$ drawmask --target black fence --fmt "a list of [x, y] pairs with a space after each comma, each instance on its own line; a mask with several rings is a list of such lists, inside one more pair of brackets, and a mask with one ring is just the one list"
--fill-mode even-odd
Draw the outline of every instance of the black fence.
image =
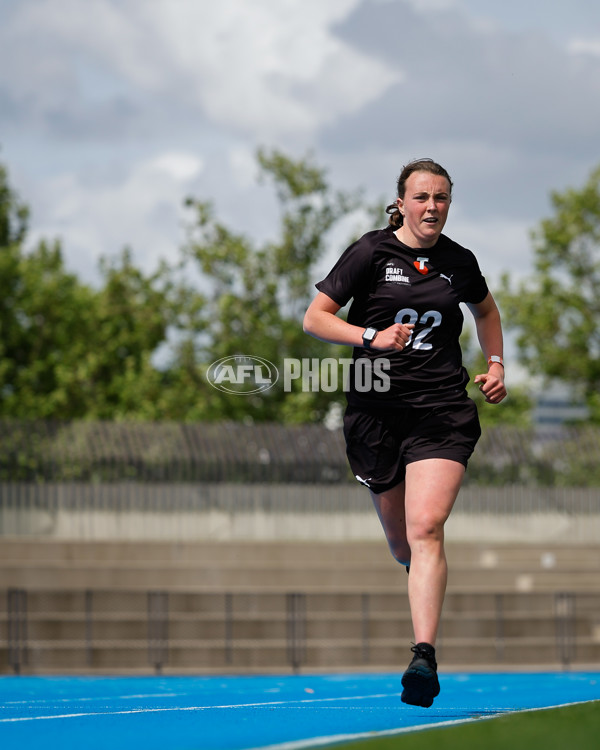
[[[0, 424], [0, 482], [46, 483], [72, 481], [94, 483], [133, 481], [178, 483], [197, 482], [220, 483], [338, 484], [355, 482], [346, 463], [344, 439], [341, 430], [330, 430], [320, 425], [303, 425], [212, 423], [29, 422], [2, 420]], [[563, 427], [553, 432], [509, 427], [486, 428], [470, 463], [466, 483], [487, 486], [521, 485], [549, 487], [600, 487], [600, 427]]]
[[[292, 591], [277, 593], [251, 592], [193, 593], [161, 590], [109, 591], [105, 590], [45, 591], [12, 588], [0, 594], [0, 630], [7, 634], [0, 638], [0, 674], [69, 673], [186, 673], [299, 672], [304, 669], [382, 669], [402, 662], [411, 633], [406, 594], [392, 591], [377, 594], [356, 592], [339, 594]], [[470, 593], [471, 603], [466, 603], [464, 593], [449, 593], [437, 649], [447, 663], [492, 668], [517, 666], [565, 668], [600, 663], [600, 644], [594, 634], [600, 596], [597, 592], [524, 592]], [[5, 594], [6, 609], [2, 605], [1, 594]], [[469, 632], [468, 646], [463, 633]]]

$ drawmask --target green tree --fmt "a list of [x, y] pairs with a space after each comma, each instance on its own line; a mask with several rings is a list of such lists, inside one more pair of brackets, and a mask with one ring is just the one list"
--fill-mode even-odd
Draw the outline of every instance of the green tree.
[[[383, 225], [381, 208], [366, 205], [359, 192], [336, 191], [310, 157], [294, 161], [277, 151], [258, 151], [261, 179], [273, 185], [280, 204], [280, 226], [275, 240], [261, 244], [218, 221], [210, 203], [190, 198], [186, 202], [190, 217], [182, 254], [172, 267], [165, 264], [149, 276], [135, 266], [128, 249], [112, 260], [101, 261], [99, 289], [84, 284], [65, 269], [60, 242], [43, 242], [26, 252], [28, 210], [11, 188], [5, 170], [0, 167], [0, 417], [68, 419], [124, 419], [193, 421], [244, 420], [292, 422], [322, 421], [336, 403], [343, 406], [342, 367], [338, 365], [338, 388], [334, 393], [322, 390], [317, 376], [314, 391], [299, 379], [292, 379], [290, 388], [284, 388], [284, 361], [303, 360], [317, 369], [326, 357], [335, 362], [351, 356], [350, 348], [325, 344], [302, 333], [301, 318], [312, 297], [315, 266], [322, 259], [338, 222], [358, 210], [368, 214], [365, 229]], [[279, 366], [282, 377], [274, 388], [252, 395], [229, 394], [213, 388], [205, 376], [210, 364], [225, 357], [245, 355], [262, 357]], [[520, 423], [525, 406], [512, 388], [509, 408], [481, 408], [482, 421]], [[157, 365], [157, 352], [171, 351]]]
[[171, 289], [165, 279], [165, 270], [147, 278], [133, 266], [128, 251], [113, 263], [103, 262], [101, 269], [103, 284], [100, 290], [94, 290], [65, 269], [60, 242], [41, 241], [30, 251], [25, 250], [29, 212], [9, 184], [6, 168], [0, 167], [0, 416], [33, 419], [156, 417], [154, 407], [162, 376], [152, 364], [151, 355], [165, 338], [169, 323], [176, 318], [176, 309], [170, 301]]
[[[332, 403], [332, 393], [302, 391], [299, 380], [294, 380], [292, 390], [285, 393], [282, 380], [272, 389], [253, 396], [231, 395], [212, 388], [203, 376], [208, 364], [227, 356], [243, 355], [260, 356], [279, 366], [288, 358], [322, 359], [327, 356], [351, 356], [346, 348], [329, 346], [304, 335], [301, 326], [302, 315], [314, 293], [312, 284], [314, 267], [324, 254], [330, 230], [342, 218], [363, 205], [359, 194], [333, 190], [327, 182], [324, 170], [316, 166], [309, 157], [295, 161], [276, 151], [268, 152], [260, 150], [258, 156], [262, 179], [273, 182], [281, 208], [281, 223], [278, 239], [258, 246], [248, 237], [223, 225], [216, 219], [209, 203], [190, 198], [186, 204], [192, 215], [185, 251], [188, 261], [193, 263], [210, 285], [210, 290], [202, 296], [190, 289], [187, 297], [195, 306], [193, 317], [196, 321], [194, 334], [181, 340], [177, 357], [169, 376], [184, 386], [183, 392], [194, 395], [187, 414], [199, 419], [246, 419], [284, 421], [315, 421], [322, 418]], [[343, 400], [340, 389], [338, 400]]]
[[85, 338], [89, 329], [88, 321], [93, 299], [93, 292], [64, 270], [59, 243], [42, 242], [30, 253], [25, 253], [24, 244], [27, 236], [29, 212], [9, 183], [6, 169], [0, 165], [0, 415], [16, 417], [55, 417], [64, 405], [64, 397], [60, 385], [61, 373], [75, 363], [72, 354], [74, 343]]
[[518, 331], [517, 342], [520, 360], [532, 374], [564, 382], [572, 386], [576, 395], [580, 395], [586, 400], [593, 421], [600, 421], [600, 277], [600, 167], [593, 171], [582, 189], [571, 189], [550, 194], [555, 215], [542, 221], [532, 235], [535, 257], [535, 272], [532, 278], [514, 285], [507, 274], [504, 278], [499, 298], [507, 326]]
[[519, 427], [530, 427], [532, 422], [532, 410], [534, 405], [528, 390], [525, 386], [516, 384], [512, 385], [508, 381], [507, 388], [508, 394], [505, 400], [499, 405], [493, 405], [486, 403], [478, 385], [473, 382], [474, 375], [487, 372], [487, 363], [479, 348], [470, 347], [470, 339], [467, 333], [460, 342], [463, 347], [465, 366], [471, 377], [467, 387], [468, 394], [477, 405], [481, 424], [484, 427], [500, 425], [509, 425]]
[[90, 317], [93, 305], [93, 292], [64, 269], [59, 245], [42, 242], [31, 253], [25, 254], [17, 244], [3, 249], [0, 255], [2, 286], [11, 290], [8, 295], [2, 294], [1, 307], [0, 355], [1, 411], [4, 416], [35, 418], [68, 417], [82, 414], [77, 410], [73, 411], [73, 403], [64, 382], [71, 371], [79, 365], [78, 355], [80, 346], [87, 340], [91, 327]]
[[153, 356], [158, 348], [166, 342], [169, 326], [176, 321], [179, 307], [172, 297], [172, 286], [169, 269], [163, 266], [156, 272], [147, 276], [133, 265], [130, 251], [126, 249], [117, 258], [100, 260], [102, 284], [94, 294], [92, 313], [89, 319], [91, 326], [87, 340], [78, 342], [78, 365], [64, 374], [63, 388], [76, 403], [81, 416], [99, 419], [164, 419], [160, 397], [163, 385], [163, 373], [154, 365]]

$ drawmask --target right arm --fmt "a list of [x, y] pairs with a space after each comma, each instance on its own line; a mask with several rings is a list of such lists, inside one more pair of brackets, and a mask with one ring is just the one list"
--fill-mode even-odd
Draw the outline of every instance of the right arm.
[[[363, 343], [362, 336], [366, 327], [352, 325], [337, 316], [340, 306], [324, 293], [319, 292], [313, 300], [307, 310], [304, 318], [303, 327], [304, 332], [320, 340], [331, 343], [362, 347]], [[371, 349], [378, 350], [394, 350], [401, 351], [406, 345], [410, 337], [413, 324], [405, 324], [395, 323], [389, 327], [379, 332], [371, 345]]]

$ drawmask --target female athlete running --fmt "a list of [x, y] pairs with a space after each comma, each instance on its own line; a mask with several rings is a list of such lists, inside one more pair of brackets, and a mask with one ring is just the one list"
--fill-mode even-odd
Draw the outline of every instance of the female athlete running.
[[[462, 302], [473, 314], [480, 346], [488, 361], [488, 371], [474, 377], [489, 404], [497, 404], [505, 398], [502, 327], [499, 312], [473, 253], [442, 234], [451, 203], [452, 182], [445, 168], [427, 158], [405, 165], [397, 183], [397, 201], [386, 209], [390, 217], [388, 227], [367, 233], [344, 252], [326, 278], [315, 285], [319, 291], [305, 314], [304, 331], [323, 341], [353, 346], [355, 376], [369, 366], [387, 370], [387, 380], [368, 390], [359, 385], [360, 378], [351, 376], [344, 422], [348, 461], [356, 478], [369, 489], [393, 556], [409, 570], [408, 589], [415, 642], [412, 661], [402, 677], [403, 702], [428, 708], [439, 691], [435, 646], [447, 581], [447, 564], [444, 549], [444, 526], [458, 494], [467, 464], [481, 433], [476, 406], [465, 391], [469, 377], [463, 366], [459, 338], [463, 326]], [[348, 301], [353, 300], [346, 321], [336, 314]]]

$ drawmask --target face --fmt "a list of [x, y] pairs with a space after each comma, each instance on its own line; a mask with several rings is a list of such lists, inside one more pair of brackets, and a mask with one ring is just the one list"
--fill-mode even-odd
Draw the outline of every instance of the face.
[[400, 211], [404, 217], [404, 225], [397, 230], [397, 235], [400, 240], [410, 247], [419, 248], [429, 248], [436, 244], [446, 222], [451, 200], [450, 187], [446, 178], [426, 172], [419, 171], [411, 174], [406, 181], [404, 199], [398, 198], [397, 202]]

